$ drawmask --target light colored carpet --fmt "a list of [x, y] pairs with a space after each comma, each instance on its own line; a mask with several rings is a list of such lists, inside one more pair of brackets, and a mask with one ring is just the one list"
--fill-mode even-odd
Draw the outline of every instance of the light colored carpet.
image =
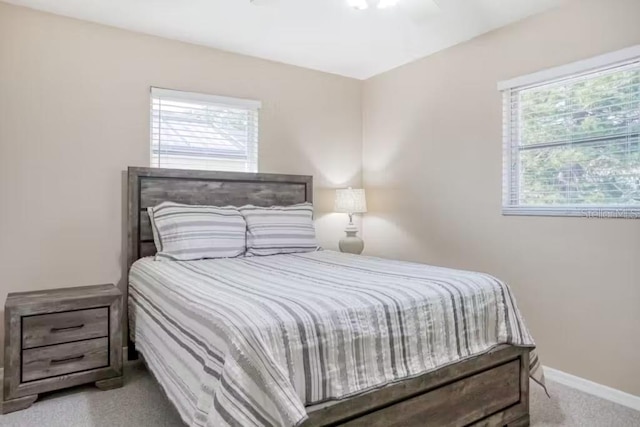
[[[0, 416], [0, 426], [95, 427], [134, 426], [182, 426], [181, 421], [176, 411], [165, 397], [157, 384], [141, 363], [126, 365], [125, 374], [125, 383], [124, 388], [101, 392], [92, 386], [81, 387], [44, 396], [28, 409]], [[548, 387], [553, 398], [548, 399], [540, 387], [532, 383], [531, 409], [532, 425], [538, 427], [574, 426], [579, 427], [640, 427], [640, 413], [627, 408], [549, 381]]]

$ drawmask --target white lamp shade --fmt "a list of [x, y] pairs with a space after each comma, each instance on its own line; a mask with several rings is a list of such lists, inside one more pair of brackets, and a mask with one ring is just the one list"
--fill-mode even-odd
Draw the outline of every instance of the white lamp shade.
[[340, 189], [336, 190], [335, 206], [334, 208], [335, 212], [352, 214], [353, 213], [363, 213], [367, 212], [366, 198], [364, 189], [355, 189], [349, 188], [347, 189]]

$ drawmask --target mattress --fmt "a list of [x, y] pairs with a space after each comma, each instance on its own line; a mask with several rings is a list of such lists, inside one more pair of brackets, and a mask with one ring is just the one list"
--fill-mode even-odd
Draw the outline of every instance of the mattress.
[[[491, 275], [412, 263], [326, 251], [309, 253], [181, 262], [164, 262], [145, 257], [133, 264], [129, 277], [129, 303], [131, 335], [154, 375], [187, 424], [201, 426], [297, 426], [308, 417], [305, 407], [350, 397], [486, 352], [500, 343], [533, 348], [534, 342], [524, 323], [509, 287]], [[531, 374], [539, 383], [543, 380], [538, 358], [531, 357]]]

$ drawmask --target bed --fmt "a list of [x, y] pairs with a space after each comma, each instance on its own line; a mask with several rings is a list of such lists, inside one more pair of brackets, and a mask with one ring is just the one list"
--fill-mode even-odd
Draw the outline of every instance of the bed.
[[155, 247], [146, 208], [165, 201], [213, 205], [289, 205], [312, 201], [312, 178], [308, 176], [185, 171], [129, 167], [129, 326], [128, 355], [133, 359], [139, 353], [187, 425], [373, 426], [528, 425], [529, 374], [542, 381], [540, 366], [532, 350], [534, 345], [507, 286], [489, 275], [327, 251], [296, 254], [180, 262], [154, 262]]

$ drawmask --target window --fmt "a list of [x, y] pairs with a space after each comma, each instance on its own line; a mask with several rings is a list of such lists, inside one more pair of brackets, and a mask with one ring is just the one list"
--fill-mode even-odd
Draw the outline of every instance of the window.
[[258, 112], [261, 104], [256, 101], [153, 88], [151, 88], [151, 117], [151, 167], [251, 172], [258, 172]]
[[503, 214], [530, 215], [592, 216], [640, 218], [640, 47], [634, 47], [600, 57], [518, 78], [498, 85], [503, 91], [504, 117]]

